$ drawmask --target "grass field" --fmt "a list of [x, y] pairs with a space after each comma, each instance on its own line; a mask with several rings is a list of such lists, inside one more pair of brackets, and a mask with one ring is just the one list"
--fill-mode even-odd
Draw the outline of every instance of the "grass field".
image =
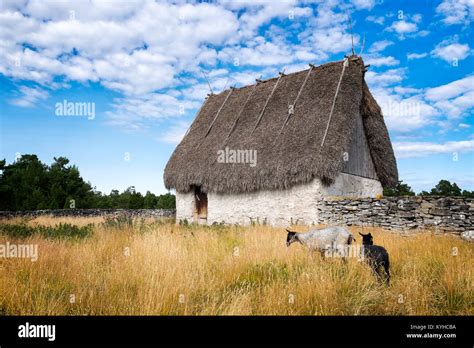
[[[435, 235], [429, 232], [417, 233], [407, 236], [372, 228], [363, 229], [372, 233], [376, 244], [385, 246], [390, 254], [392, 279], [390, 286], [378, 283], [365, 263], [352, 259], [345, 265], [340, 259], [321, 259], [318, 254], [312, 257], [298, 243], [286, 248], [286, 233], [283, 228], [264, 226], [241, 227], [229, 226], [225, 227], [177, 226], [170, 221], [104, 221], [100, 218], [50, 218], [44, 217], [28, 221], [6, 220], [0, 223], [0, 244], [38, 244], [38, 260], [34, 262], [26, 258], [0, 258], [0, 314], [7, 315], [392, 315], [474, 315], [473, 273], [474, 245], [451, 235]], [[54, 226], [60, 222], [76, 225], [87, 230], [91, 233], [60, 237], [46, 229], [35, 230], [36, 226]], [[350, 228], [360, 245], [359, 227]], [[21, 226], [13, 229], [5, 224]], [[305, 227], [297, 226], [301, 232]]]

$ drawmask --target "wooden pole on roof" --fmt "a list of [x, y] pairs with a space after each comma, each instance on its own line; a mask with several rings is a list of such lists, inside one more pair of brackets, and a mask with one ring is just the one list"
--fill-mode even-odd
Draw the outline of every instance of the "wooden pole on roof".
[[207, 76], [204, 71], [201, 71], [208, 85], [210, 92], [211, 95], [214, 94], [212, 88], [208, 79]]
[[278, 84], [280, 80], [284, 75], [284, 70], [283, 72], [279, 72], [279, 76], [269, 96], [266, 101], [264, 106], [258, 118], [253, 130], [252, 130], [251, 134], [252, 136], [254, 132], [258, 126], [264, 114], [264, 113], [269, 101], [274, 93]]
[[350, 15], [348, 13], [349, 21], [350, 31], [351, 35], [352, 49], [352, 55], [355, 55], [354, 44], [353, 33], [352, 20]]
[[298, 100], [309, 77], [312, 70], [315, 66], [313, 64], [309, 64], [310, 68], [303, 82], [295, 99], [295, 100], [291, 106], [292, 106], [292, 111], [291, 113], [289, 109], [288, 111], [288, 115], [281, 129], [279, 134], [281, 134], [284, 128], [288, 122], [291, 116], [294, 112], [295, 107]]
[[345, 57], [343, 64], [343, 66], [339, 81], [337, 87], [336, 91], [332, 104], [331, 108], [330, 113], [325, 131], [321, 144], [321, 147], [323, 147], [328, 131], [330, 123], [333, 113], [336, 101], [339, 91], [345, 69], [349, 64], [349, 60]]
[[224, 146], [225, 145], [236, 127], [237, 123], [240, 118], [243, 111], [249, 101], [251, 97], [254, 93], [259, 82], [261, 82], [261, 80], [260, 79], [256, 79], [256, 83], [252, 89], [252, 90], [241, 108], [235, 120], [224, 142]]
[[359, 57], [361, 57], [364, 50], [365, 44], [365, 32], [363, 35], [363, 39], [361, 49], [359, 53]]
[[227, 95], [224, 101], [220, 107], [214, 118], [209, 127], [205, 135], [206, 138], [210, 131], [213, 126], [213, 125], [217, 119], [220, 113], [228, 99], [234, 90], [234, 87], [232, 87], [231, 86], [230, 91]]

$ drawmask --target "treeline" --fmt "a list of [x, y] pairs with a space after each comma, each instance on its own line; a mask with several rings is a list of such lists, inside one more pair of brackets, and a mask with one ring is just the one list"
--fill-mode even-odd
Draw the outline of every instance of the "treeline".
[[[24, 155], [13, 163], [8, 165], [5, 160], [0, 161], [0, 210], [8, 210], [15, 211], [28, 210], [82, 208], [140, 209], [144, 208], [149, 209], [174, 209], [176, 205], [175, 196], [171, 194], [156, 195], [148, 191], [144, 196], [132, 186], [121, 193], [117, 190], [112, 190], [110, 194], [104, 194], [92, 187], [90, 183], [84, 181], [76, 165], [69, 165], [69, 160], [64, 157], [54, 158], [54, 162], [49, 166], [41, 162], [36, 155]], [[441, 196], [461, 196], [474, 199], [474, 191], [461, 190], [458, 185], [447, 180], [442, 180], [429, 191], [422, 191], [418, 195], [428, 196], [432, 195]], [[400, 180], [395, 188], [387, 189], [383, 191], [384, 196], [414, 196], [415, 192], [405, 183]]]
[[[460, 196], [468, 198], [474, 198], [474, 191], [462, 190], [456, 183], [452, 183], [447, 180], [440, 180], [438, 184], [429, 191], [422, 191], [417, 195], [422, 196]], [[399, 181], [395, 188], [384, 189], [383, 194], [385, 196], [415, 196], [415, 192], [411, 188], [411, 187], [402, 181]]]
[[0, 161], [0, 210], [10, 210], [14, 211], [29, 210], [75, 208], [112, 208], [135, 209], [148, 208], [175, 209], [175, 196], [171, 194], [156, 195], [148, 191], [144, 196], [132, 186], [121, 193], [117, 190], [112, 190], [109, 195], [97, 191], [80, 176], [79, 169], [74, 165], [69, 165], [69, 160], [64, 157], [54, 158], [54, 162], [49, 166], [41, 162], [36, 155], [24, 155], [13, 163], [8, 165], [5, 160]]

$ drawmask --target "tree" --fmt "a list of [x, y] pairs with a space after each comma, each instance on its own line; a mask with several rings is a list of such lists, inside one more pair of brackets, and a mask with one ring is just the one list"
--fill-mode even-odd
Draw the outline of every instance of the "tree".
[[155, 195], [149, 191], [147, 191], [145, 197], [144, 196], [143, 208], [147, 209], [151, 209], [155, 208], [157, 203], [157, 199], [156, 195]]
[[414, 196], [415, 194], [409, 185], [404, 183], [400, 180], [394, 188], [385, 188], [383, 191], [383, 195], [386, 196]]
[[12, 164], [6, 165], [5, 159], [0, 163], [2, 172], [0, 178], [0, 210], [33, 210], [43, 208], [42, 202], [49, 200], [49, 179], [47, 175], [47, 167], [38, 159], [36, 155], [24, 155]]
[[464, 190], [462, 192], [462, 196], [468, 198], [474, 198], [474, 191], [470, 191]]
[[41, 162], [36, 155], [22, 155], [19, 159], [11, 164], [6, 164], [6, 160], [0, 160], [0, 210], [27, 210], [50, 209], [87, 208], [121, 208], [125, 209], [156, 208], [175, 208], [175, 196], [169, 194], [157, 196], [148, 191], [144, 197], [140, 192], [136, 192], [135, 187], [131, 186], [121, 193], [117, 190], [113, 190], [107, 195], [95, 190], [90, 183], [84, 181], [76, 165], [69, 165], [69, 160], [64, 157], [55, 157], [53, 163], [49, 166]]
[[456, 183], [450, 183], [450, 181], [446, 180], [440, 180], [438, 184], [433, 188], [432, 188], [430, 192], [423, 191], [419, 194], [422, 195], [444, 196], [461, 196], [462, 192], [460, 188], [458, 187]]
[[156, 208], [161, 209], [174, 209], [176, 208], [176, 204], [175, 195], [173, 195], [169, 193], [166, 194], [158, 196], [156, 207]]

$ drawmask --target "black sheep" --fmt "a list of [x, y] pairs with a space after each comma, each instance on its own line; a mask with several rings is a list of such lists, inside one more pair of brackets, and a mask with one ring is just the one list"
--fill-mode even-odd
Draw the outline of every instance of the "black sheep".
[[388, 285], [390, 281], [389, 262], [389, 255], [387, 251], [384, 247], [377, 245], [373, 245], [373, 238], [371, 233], [363, 234], [359, 232], [363, 239], [362, 241], [363, 245], [363, 251], [364, 259], [368, 262], [376, 276], [379, 280], [383, 280], [381, 269], [383, 267], [385, 271], [385, 279]]

